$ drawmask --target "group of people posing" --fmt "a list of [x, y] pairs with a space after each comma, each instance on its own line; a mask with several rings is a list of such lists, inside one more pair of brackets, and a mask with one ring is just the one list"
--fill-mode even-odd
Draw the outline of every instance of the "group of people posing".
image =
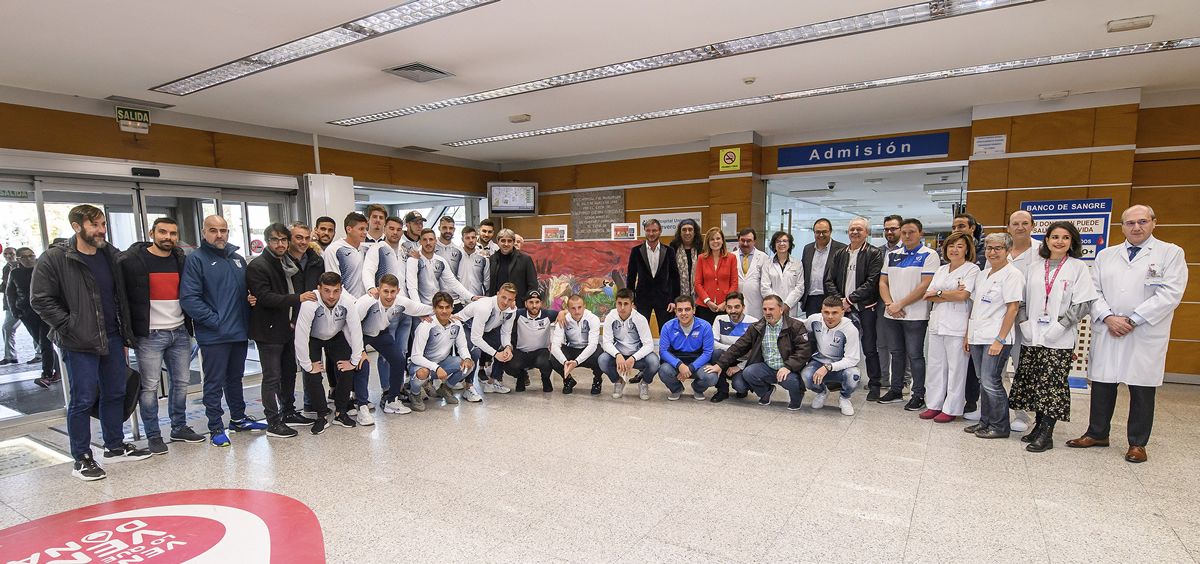
[[[904, 407], [943, 424], [964, 415], [977, 421], [966, 430], [982, 438], [1006, 438], [1021, 419], [1010, 421], [1009, 409], [1035, 412], [1037, 425], [1024, 438], [1035, 453], [1051, 448], [1054, 423], [1070, 417], [1067, 379], [1079, 320], [1089, 317], [1108, 328], [1092, 337], [1092, 427], [1069, 446], [1106, 446], [1118, 382], [1128, 383], [1132, 398], [1127, 459], [1144, 461], [1156, 386], [1160, 385], [1172, 313], [1188, 276], [1180, 247], [1152, 239], [1153, 210], [1136, 205], [1121, 216], [1126, 243], [1102, 251], [1091, 269], [1081, 261], [1081, 239], [1071, 223], [1052, 223], [1038, 249], [1033, 248], [1030, 214], [1014, 212], [1008, 230], [977, 240], [979, 226], [965, 213], [938, 250], [925, 247], [921, 221], [890, 216], [884, 221], [885, 246], [869, 245], [869, 223], [862, 217], [849, 223], [849, 245], [833, 241], [830, 221], [814, 224], [815, 240], [794, 260], [792, 234], [778, 231], [770, 239], [771, 256], [757, 249], [754, 229], [740, 231], [736, 250], [728, 251], [724, 233], [685, 220], [670, 245], [663, 244], [658, 220], [644, 223], [645, 242], [631, 248], [626, 286], [615, 291], [615, 306], [601, 321], [577, 294], [566, 299], [566, 312], [547, 310], [531, 258], [519, 250], [519, 236], [488, 221], [463, 229], [457, 246], [454, 219], [442, 217], [435, 232], [416, 211], [398, 219], [376, 204], [344, 218], [339, 240], [334, 219], [265, 227], [266, 251], [247, 262], [228, 241], [229, 228], [220, 215], [204, 218], [200, 247], [185, 256], [174, 219], [157, 218], [146, 241], [120, 253], [107, 246], [104, 212], [83, 204], [69, 212], [75, 236], [46, 251], [33, 269], [30, 302], [63, 354], [71, 384], [67, 423], [76, 476], [87, 481], [106, 477], [90, 450], [89, 410], [98, 402], [106, 462], [137, 460], [169, 452], [158, 418], [159, 381], [165, 364], [171, 441], [229, 446], [231, 432], [264, 431], [271, 437], [295, 437], [301, 427], [318, 436], [330, 426], [374, 425], [378, 413], [406, 414], [436, 405], [482, 401], [480, 392], [504, 394], [529, 387], [529, 370], [538, 368], [542, 392], [553, 392], [556, 372], [564, 394], [574, 393], [576, 368], [590, 369], [593, 396], [610, 380], [614, 399], [631, 383], [645, 401], [656, 376], [677, 401], [689, 385], [694, 400], [718, 402], [752, 393], [768, 406], [777, 384], [789, 392], [787, 409], [800, 410], [806, 390], [815, 393], [810, 406], [820, 410], [833, 390], [843, 415], [853, 415], [852, 393], [861, 386], [860, 361], [865, 361], [868, 401], [903, 402], [906, 374], [911, 375], [911, 394]], [[140, 409], [148, 448], [123, 442], [126, 347], [132, 348], [141, 374]], [[199, 346], [208, 437], [188, 427], [185, 411], [192, 336]], [[242, 385], [249, 340], [255, 341], [262, 373], [263, 422], [247, 415]], [[1018, 359], [1010, 395], [1001, 378], [1010, 353]], [[381, 395], [372, 399], [368, 353], [374, 351]], [[296, 372], [302, 373], [302, 405], [296, 403]]]

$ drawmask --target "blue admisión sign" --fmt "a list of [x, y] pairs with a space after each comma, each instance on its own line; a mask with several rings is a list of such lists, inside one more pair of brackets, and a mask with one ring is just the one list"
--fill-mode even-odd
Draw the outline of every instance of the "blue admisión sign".
[[832, 143], [825, 143], [781, 148], [778, 152], [778, 169], [788, 169], [825, 166], [836, 164], [863, 162], [880, 162], [935, 158], [948, 156], [950, 132], [921, 134]]

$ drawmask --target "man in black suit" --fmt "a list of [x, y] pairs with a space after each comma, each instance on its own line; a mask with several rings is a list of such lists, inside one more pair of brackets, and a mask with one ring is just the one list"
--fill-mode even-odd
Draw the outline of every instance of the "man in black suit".
[[634, 301], [637, 311], [649, 320], [651, 313], [655, 314], [660, 331], [673, 316], [675, 295], [671, 295], [679, 286], [678, 273], [675, 267], [675, 259], [674, 250], [660, 241], [662, 229], [658, 219], [649, 219], [642, 225], [646, 243], [631, 248], [627, 274], [627, 286], [634, 291]]
[[504, 283], [511, 282], [516, 286], [518, 302], [524, 302], [530, 291], [538, 289], [537, 274], [531, 257], [515, 249], [515, 233], [510, 229], [501, 229], [496, 238], [500, 249], [490, 257], [490, 270], [488, 288], [488, 296], [495, 296]]
[[879, 354], [877, 348], [877, 318], [880, 312], [878, 289], [883, 263], [883, 252], [868, 242], [870, 226], [866, 218], [858, 217], [850, 221], [848, 232], [850, 244], [835, 253], [827, 270], [825, 281], [825, 295], [839, 297], [847, 315], [851, 317], [860, 333], [863, 355], [865, 359], [868, 378], [868, 401], [876, 401], [880, 394], [881, 383]]
[[831, 222], [825, 218], [819, 218], [813, 225], [814, 243], [809, 243], [803, 248], [802, 263], [806, 292], [806, 296], [802, 303], [806, 315], [812, 315], [821, 312], [821, 304], [825, 297], [825, 277], [833, 257], [847, 245], [831, 240], [832, 230]]

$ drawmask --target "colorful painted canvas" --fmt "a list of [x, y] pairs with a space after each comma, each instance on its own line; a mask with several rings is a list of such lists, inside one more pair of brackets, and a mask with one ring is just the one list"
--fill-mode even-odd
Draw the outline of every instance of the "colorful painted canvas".
[[573, 292], [583, 295], [588, 309], [602, 318], [613, 308], [615, 291], [625, 286], [630, 249], [639, 243], [627, 241], [604, 241], [600, 242], [573, 242], [551, 243], [526, 242], [521, 249], [531, 256], [535, 265], [540, 286], [544, 294], [548, 296], [548, 307], [559, 310], [566, 308], [566, 300]]

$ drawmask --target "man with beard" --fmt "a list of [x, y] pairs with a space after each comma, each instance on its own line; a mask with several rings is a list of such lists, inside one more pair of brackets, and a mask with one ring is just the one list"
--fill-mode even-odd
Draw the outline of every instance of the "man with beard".
[[[297, 265], [298, 271], [293, 278], [293, 287], [296, 292], [315, 292], [318, 286], [319, 278], [325, 271], [324, 263], [320, 251], [312, 247], [311, 229], [304, 222], [295, 222], [290, 226], [291, 238], [288, 249], [289, 258]], [[304, 426], [312, 424], [313, 420], [303, 415], [295, 409], [295, 369], [289, 372], [285, 370], [281, 381], [280, 398], [280, 406], [284, 423], [290, 426]], [[305, 386], [303, 411], [315, 413], [326, 408], [323, 403], [318, 410], [312, 403], [315, 398], [319, 403], [320, 395], [313, 396]], [[293, 323], [298, 312], [296, 308], [293, 312]]]
[[313, 234], [313, 242], [316, 246], [315, 250], [319, 253], [324, 251], [333, 241], [336, 231], [336, 222], [331, 217], [323, 216], [317, 219], [314, 225]]
[[452, 242], [456, 227], [454, 218], [450, 216], [442, 216], [438, 223], [438, 238], [435, 253], [443, 257], [451, 266], [453, 271], [457, 272], [462, 258], [462, 251]]
[[134, 345], [128, 304], [121, 290], [125, 281], [105, 238], [107, 226], [104, 211], [86, 204], [71, 208], [68, 217], [75, 234], [69, 241], [51, 246], [35, 266], [31, 283], [31, 306], [49, 327], [52, 340], [62, 349], [70, 380], [67, 425], [71, 454], [74, 459], [73, 476], [86, 481], [103, 479], [107, 475], [92, 457], [90, 411], [93, 405], [98, 405], [105, 451], [102, 458], [107, 462], [141, 460], [153, 455], [149, 451], [125, 442], [122, 429], [126, 376], [125, 347]]
[[[495, 253], [501, 250], [497, 242], [494, 237], [496, 230], [494, 221], [490, 219], [483, 219], [478, 226], [479, 240], [479, 245], [484, 255], [489, 258]], [[514, 245], [515, 243], [515, 233], [514, 235]]]
[[206, 440], [186, 424], [186, 396], [190, 378], [191, 324], [183, 312], [179, 297], [185, 254], [177, 245], [179, 236], [177, 221], [168, 217], [160, 217], [154, 221], [149, 234], [150, 242], [136, 242], [117, 258], [126, 282], [124, 289], [129, 306], [133, 333], [138, 339], [136, 358], [141, 375], [140, 412], [150, 451], [155, 454], [167, 454], [167, 448], [160, 431], [158, 390], [162, 366], [165, 362], [168, 374], [168, 411], [171, 423], [170, 438], [174, 441], [200, 443]]
[[487, 295], [487, 284], [490, 279], [490, 262], [481, 249], [477, 244], [478, 238], [477, 230], [467, 225], [462, 232], [462, 247], [459, 257], [458, 265], [455, 272], [460, 281], [468, 290], [476, 295]]
[[223, 395], [230, 410], [230, 431], [266, 430], [266, 424], [246, 416], [242, 384], [247, 350], [249, 309], [245, 276], [246, 262], [237, 252], [238, 247], [228, 243], [229, 230], [226, 220], [217, 214], [204, 218], [201, 246], [185, 259], [180, 298], [183, 310], [193, 321], [196, 339], [201, 351], [203, 375], [203, 397], [211, 442], [214, 446], [227, 447], [231, 444], [225, 429], [221, 399]]

